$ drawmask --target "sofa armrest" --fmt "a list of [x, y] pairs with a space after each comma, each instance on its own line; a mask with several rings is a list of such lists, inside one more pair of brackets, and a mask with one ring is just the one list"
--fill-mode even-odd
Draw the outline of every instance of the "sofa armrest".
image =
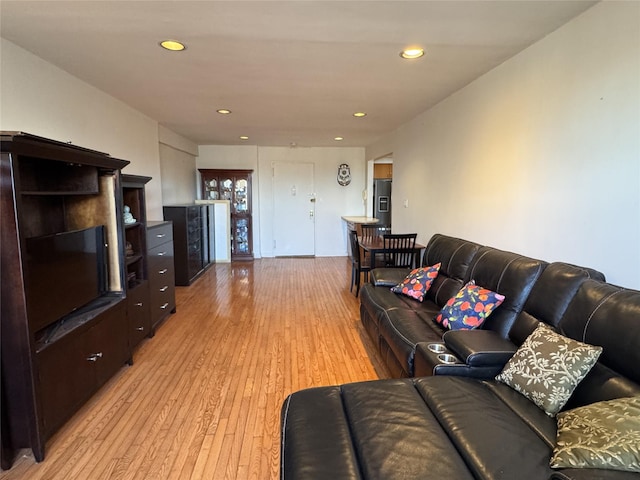
[[613, 470], [595, 469], [560, 469], [552, 474], [549, 478], [549, 480], [638, 480], [639, 474], [637, 473]]
[[488, 330], [460, 330], [456, 331], [448, 331], [443, 336], [443, 340], [447, 348], [451, 351], [466, 364], [473, 367], [498, 366], [504, 366], [517, 350], [517, 347], [510, 341], [501, 337], [497, 332]]
[[411, 270], [406, 268], [376, 268], [371, 271], [370, 274], [371, 283], [375, 286], [381, 286], [392, 287], [402, 282]]

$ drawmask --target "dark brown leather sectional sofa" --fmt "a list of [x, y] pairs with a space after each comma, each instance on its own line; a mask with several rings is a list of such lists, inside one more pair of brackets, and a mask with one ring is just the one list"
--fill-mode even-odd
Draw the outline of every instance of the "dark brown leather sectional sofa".
[[[440, 272], [423, 303], [390, 292], [388, 287], [404, 277], [406, 271], [378, 270], [361, 292], [361, 319], [393, 376], [400, 378], [309, 389], [293, 393], [285, 400], [282, 411], [281, 479], [552, 479], [640, 479], [640, 474], [613, 470], [578, 468], [553, 469], [548, 465], [556, 440], [556, 421], [521, 394], [493, 378], [537, 325], [542, 322], [567, 337], [604, 348], [596, 365], [574, 391], [564, 410], [615, 398], [640, 395], [640, 292], [605, 283], [603, 275], [596, 271], [559, 262], [549, 263], [446, 236], [436, 234], [427, 245], [423, 265], [442, 263]], [[449, 298], [469, 279], [506, 297], [504, 302], [478, 330], [445, 332], [431, 320]], [[443, 363], [438, 356], [444, 352], [454, 356], [453, 363]], [[433, 352], [435, 343], [442, 352]]]

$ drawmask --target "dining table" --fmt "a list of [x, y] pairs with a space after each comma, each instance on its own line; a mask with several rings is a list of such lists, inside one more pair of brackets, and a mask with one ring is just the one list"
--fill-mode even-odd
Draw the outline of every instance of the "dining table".
[[[364, 237], [359, 236], [358, 241], [360, 246], [364, 252], [368, 252], [371, 259], [372, 259], [371, 266], [372, 269], [376, 267], [377, 256], [385, 252], [384, 240], [382, 236]], [[413, 249], [415, 253], [414, 268], [418, 265], [421, 251], [426, 248], [426, 246], [415, 242]]]

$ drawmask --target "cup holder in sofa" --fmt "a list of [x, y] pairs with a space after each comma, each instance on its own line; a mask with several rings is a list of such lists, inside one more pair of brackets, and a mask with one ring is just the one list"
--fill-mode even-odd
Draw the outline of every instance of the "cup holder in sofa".
[[456, 356], [451, 354], [442, 353], [437, 355], [437, 357], [440, 362], [447, 364], [454, 364], [458, 362], [458, 360]]
[[428, 350], [434, 353], [438, 354], [446, 352], [446, 348], [444, 344], [440, 343], [431, 343], [427, 345]]

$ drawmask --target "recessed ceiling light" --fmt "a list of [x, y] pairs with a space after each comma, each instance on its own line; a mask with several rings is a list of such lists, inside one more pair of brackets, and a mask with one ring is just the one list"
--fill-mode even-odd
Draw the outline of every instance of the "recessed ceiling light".
[[231, 110], [227, 109], [219, 109], [218, 108], [217, 113], [224, 115], [231, 114]]
[[340, 141], [344, 140], [344, 138], [340, 136], [337, 136], [335, 137], [334, 138], [335, 141]]
[[248, 136], [243, 135], [239, 137], [241, 140], [248, 140], [249, 138]]
[[167, 50], [174, 51], [182, 51], [186, 49], [186, 47], [183, 43], [173, 40], [165, 40], [159, 43], [159, 45], [163, 48]]
[[424, 50], [421, 48], [410, 48], [402, 51], [400, 54], [401, 57], [407, 59], [413, 59], [421, 57], [424, 55]]
[[360, 118], [362, 117], [365, 117], [367, 114], [364, 112], [356, 112], [352, 114], [354, 115], [352, 116]]

